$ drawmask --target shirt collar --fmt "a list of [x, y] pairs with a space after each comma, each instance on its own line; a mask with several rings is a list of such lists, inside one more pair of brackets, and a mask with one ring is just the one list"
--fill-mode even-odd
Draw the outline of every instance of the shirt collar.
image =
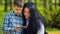
[[19, 16], [18, 15], [14, 13], [14, 12], [13, 10], [14, 15], [18, 17], [23, 16], [21, 15], [23, 14], [19, 14]]

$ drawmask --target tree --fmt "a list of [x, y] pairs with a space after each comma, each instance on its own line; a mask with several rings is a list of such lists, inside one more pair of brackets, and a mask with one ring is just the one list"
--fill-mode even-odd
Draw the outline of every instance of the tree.
[[44, 12], [46, 15], [47, 13], [46, 11], [47, 7], [47, 0], [43, 0]]
[[60, 0], [59, 1], [59, 7], [60, 5]]
[[55, 7], [56, 9], [57, 2], [56, 1], [58, 0], [55, 0]]
[[47, 8], [47, 0], [44, 0], [44, 7]]
[[2, 4], [2, 0], [0, 0], [0, 4]]
[[51, 12], [52, 8], [52, 0], [49, 0], [49, 9]]
[[12, 10], [12, 0], [8, 1], [11, 3], [9, 3], [10, 5], [10, 10]]
[[37, 5], [37, 0], [35, 0], [35, 5]]
[[7, 0], [5, 0], [5, 7], [4, 11], [7, 11]]
[[24, 4], [25, 2], [25, 0], [24, 0]]
[[31, 0], [28, 0], [28, 2], [31, 2]]

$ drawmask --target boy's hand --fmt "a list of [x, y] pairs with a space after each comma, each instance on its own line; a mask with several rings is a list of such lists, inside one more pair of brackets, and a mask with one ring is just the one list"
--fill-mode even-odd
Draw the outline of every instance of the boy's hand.
[[17, 27], [16, 26], [15, 31], [19, 31], [23, 29], [18, 27]]

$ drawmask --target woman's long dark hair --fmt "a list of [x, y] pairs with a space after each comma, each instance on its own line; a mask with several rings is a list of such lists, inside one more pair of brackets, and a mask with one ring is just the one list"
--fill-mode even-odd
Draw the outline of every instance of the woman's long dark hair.
[[[25, 7], [29, 8], [30, 15], [29, 22], [27, 29], [26, 34], [37, 34], [39, 28], [40, 29], [41, 28], [39, 20], [44, 24], [45, 22], [44, 18], [42, 16], [37, 9], [34, 3], [30, 2], [29, 2], [25, 4], [22, 11], [23, 21], [24, 19], [24, 24], [22, 25], [26, 26], [26, 19], [24, 15], [24, 11]], [[25, 33], [24, 32], [24, 34], [25, 34]]]

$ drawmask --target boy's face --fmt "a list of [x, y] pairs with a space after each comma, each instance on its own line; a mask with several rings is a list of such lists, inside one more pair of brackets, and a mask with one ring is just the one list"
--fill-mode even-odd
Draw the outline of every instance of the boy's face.
[[18, 15], [21, 14], [22, 10], [22, 7], [15, 6], [14, 8], [14, 12]]

